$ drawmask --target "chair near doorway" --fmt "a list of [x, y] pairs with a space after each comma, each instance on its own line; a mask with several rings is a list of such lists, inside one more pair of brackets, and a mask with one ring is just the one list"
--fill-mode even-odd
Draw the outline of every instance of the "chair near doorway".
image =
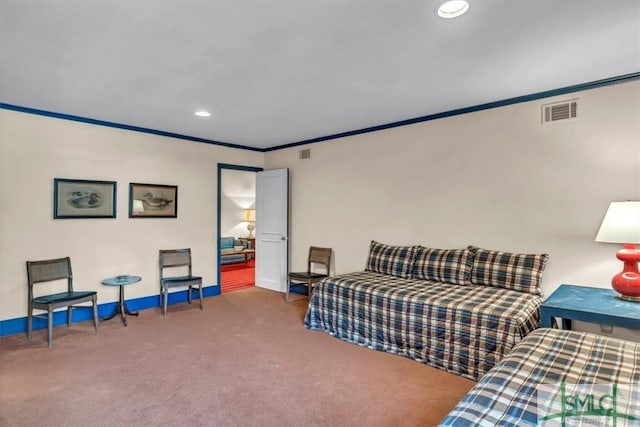
[[[192, 289], [198, 289], [200, 301], [200, 309], [203, 310], [203, 292], [202, 277], [192, 275], [192, 268], [191, 251], [189, 247], [185, 249], [181, 249], [159, 250], [159, 256], [161, 299], [161, 304], [163, 307], [163, 315], [166, 317], [168, 301], [168, 288], [188, 286], [188, 303], [191, 304], [192, 300]], [[173, 269], [177, 267], [187, 268], [188, 274], [179, 276], [166, 276], [165, 269]]]
[[[70, 327], [72, 322], [72, 309], [74, 305], [90, 301], [93, 305], [92, 309], [95, 331], [98, 332], [97, 291], [74, 291], [70, 257], [37, 261], [26, 261], [28, 288], [27, 338], [31, 338], [32, 332], [33, 317], [42, 318], [45, 314], [33, 315], [34, 309], [47, 311], [48, 335], [48, 346], [52, 348], [53, 317], [54, 310], [61, 307], [67, 307], [67, 326]], [[66, 279], [66, 292], [34, 296], [34, 285], [45, 282], [52, 282]], [[79, 308], [92, 308], [84, 306]], [[51, 289], [51, 285], [47, 285]]]
[[[308, 289], [308, 299], [311, 299], [314, 284], [324, 278], [329, 276], [330, 271], [332, 248], [326, 248], [311, 246], [309, 252], [307, 267], [307, 272], [290, 272], [288, 275], [288, 280], [285, 300], [288, 302], [289, 293], [292, 285], [305, 285]], [[317, 273], [314, 268], [322, 265], [324, 269], [324, 273]]]

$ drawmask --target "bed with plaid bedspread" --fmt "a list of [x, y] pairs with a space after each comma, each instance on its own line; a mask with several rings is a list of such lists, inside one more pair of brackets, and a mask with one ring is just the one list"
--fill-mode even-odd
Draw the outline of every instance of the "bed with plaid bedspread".
[[[596, 422], [588, 425], [640, 425], [640, 344], [583, 332], [544, 329], [537, 330], [530, 334], [478, 382], [442, 422], [440, 426], [537, 426], [547, 417], [562, 414], [561, 396], [564, 382], [564, 396], [580, 395], [585, 403], [589, 394], [595, 395], [594, 408], [600, 410], [600, 397], [608, 395], [602, 402], [602, 408], [610, 410], [614, 408], [613, 395], [617, 395], [615, 402], [615, 411], [610, 411], [606, 416], [589, 416]], [[578, 423], [578, 414], [564, 411], [566, 425], [587, 425]], [[559, 425], [559, 419], [555, 416], [555, 425]], [[617, 391], [613, 393], [613, 384]], [[588, 404], [579, 409], [586, 409]], [[589, 417], [588, 413], [581, 416]], [[565, 410], [572, 408], [565, 406]]]
[[399, 277], [367, 271], [329, 277], [316, 284], [304, 321], [306, 327], [313, 330], [321, 330], [345, 341], [373, 349], [401, 355], [443, 370], [476, 380], [490, 369], [524, 337], [539, 326], [539, 307], [542, 302], [542, 296], [506, 289], [487, 286], [463, 286]]

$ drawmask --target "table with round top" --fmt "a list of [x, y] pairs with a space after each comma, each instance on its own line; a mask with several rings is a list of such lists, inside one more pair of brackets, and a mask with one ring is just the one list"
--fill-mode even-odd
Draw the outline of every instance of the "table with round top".
[[129, 311], [126, 305], [124, 297], [124, 286], [139, 282], [142, 278], [140, 276], [122, 275], [102, 280], [101, 283], [108, 286], [119, 286], [119, 300], [116, 306], [115, 313], [102, 319], [102, 321], [109, 320], [120, 314], [124, 326], [127, 326], [127, 322], [126, 315], [138, 316], [139, 312], [133, 312]]

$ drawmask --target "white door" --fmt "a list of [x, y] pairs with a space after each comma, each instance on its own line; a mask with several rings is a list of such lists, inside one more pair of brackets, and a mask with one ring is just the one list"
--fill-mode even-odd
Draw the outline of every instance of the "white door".
[[288, 268], [288, 169], [276, 169], [257, 173], [256, 182], [256, 286], [282, 292], [286, 291]]

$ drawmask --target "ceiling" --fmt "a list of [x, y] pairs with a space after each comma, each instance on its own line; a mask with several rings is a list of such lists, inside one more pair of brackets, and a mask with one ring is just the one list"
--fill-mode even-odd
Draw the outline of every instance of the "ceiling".
[[[471, 0], [468, 13], [452, 21], [436, 17], [435, 11], [441, 0], [102, 0], [0, 0], [0, 103], [131, 126], [253, 148], [265, 149], [493, 102], [640, 72], [640, 0]], [[193, 115], [197, 109], [209, 109], [212, 117], [202, 118]]]

